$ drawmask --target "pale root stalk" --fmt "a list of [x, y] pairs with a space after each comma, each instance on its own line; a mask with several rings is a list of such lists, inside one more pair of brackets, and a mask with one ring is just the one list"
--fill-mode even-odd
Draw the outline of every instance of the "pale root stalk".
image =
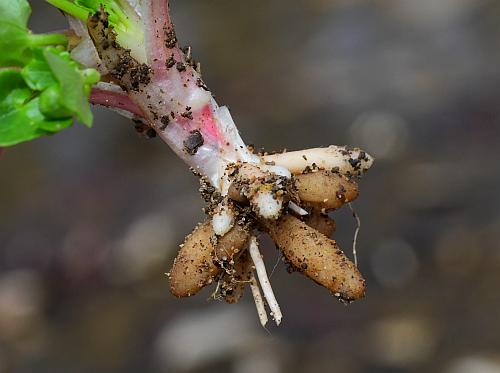
[[278, 303], [276, 299], [268, 277], [266, 269], [260, 252], [258, 246], [257, 240], [255, 236], [252, 236], [250, 240], [249, 251], [252, 259], [254, 263], [259, 281], [261, 287], [270, 309], [274, 320], [277, 325], [281, 324], [282, 317], [282, 313]]
[[249, 284], [255, 304], [256, 308], [259, 318], [262, 327], [265, 327], [268, 321], [268, 318], [263, 299], [256, 279], [253, 273], [252, 273]]

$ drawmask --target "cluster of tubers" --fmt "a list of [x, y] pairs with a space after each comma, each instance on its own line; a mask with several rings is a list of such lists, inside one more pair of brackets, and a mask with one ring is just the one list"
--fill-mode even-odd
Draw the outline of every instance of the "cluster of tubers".
[[[281, 321], [281, 313], [270, 288], [266, 290], [268, 279], [261, 261], [254, 231], [266, 232], [273, 240], [290, 267], [328, 289], [335, 297], [344, 302], [350, 302], [365, 296], [365, 282], [354, 263], [348, 258], [331, 237], [335, 229], [335, 222], [328, 216], [328, 212], [335, 210], [356, 199], [359, 194], [357, 180], [372, 164], [373, 159], [364, 152], [332, 146], [328, 148], [321, 148], [263, 156], [263, 166], [246, 163], [228, 165], [229, 183], [227, 196], [223, 196], [213, 188], [202, 186], [202, 194], [208, 203], [207, 213], [209, 218], [203, 223], [199, 224], [185, 240], [169, 273], [171, 292], [178, 297], [193, 296], [208, 284], [216, 284], [215, 296], [231, 303], [239, 302], [247, 284], [251, 288], [262, 324], [266, 323], [267, 319], [254, 272], [256, 271], [265, 297], [277, 324]], [[214, 230], [214, 221], [222, 204], [234, 214], [234, 221], [224, 235], [218, 235]], [[261, 193], [270, 193], [275, 204], [280, 205], [279, 214], [268, 214], [265, 207], [260, 206], [256, 198]], [[268, 166], [285, 168], [292, 171], [290, 177], [282, 176], [286, 173], [266, 170]]]

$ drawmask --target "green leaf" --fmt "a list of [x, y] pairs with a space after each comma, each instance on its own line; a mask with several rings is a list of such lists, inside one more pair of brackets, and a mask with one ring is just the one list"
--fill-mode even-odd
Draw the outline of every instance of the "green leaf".
[[29, 61], [30, 55], [30, 43], [27, 31], [21, 27], [12, 23], [0, 20], [0, 66], [21, 66]]
[[16, 107], [11, 107], [6, 110], [0, 110], [0, 121], [2, 124], [0, 127], [0, 146], [10, 146], [46, 135], [51, 134], [68, 127], [72, 125], [72, 118], [68, 118], [59, 120], [48, 120], [40, 112], [38, 108], [38, 98]]
[[21, 89], [27, 87], [20, 73], [13, 69], [6, 69], [4, 70], [0, 70], [0, 107], [2, 107], [2, 104], [7, 101], [7, 98], [13, 90], [17, 89]]
[[67, 39], [64, 35], [56, 34], [48, 34], [34, 35], [28, 30], [27, 25], [31, 10], [26, 0], [0, 0], [0, 66], [22, 66], [29, 62], [31, 58], [32, 47], [48, 45], [66, 45]]
[[68, 52], [61, 52], [54, 48], [47, 48], [44, 52], [45, 58], [52, 72], [59, 83], [60, 87], [60, 101], [61, 105], [75, 113], [80, 121], [90, 127], [92, 124], [93, 117], [88, 100], [88, 95], [91, 91], [87, 87], [97, 82], [100, 77], [94, 74], [87, 80], [88, 76], [81, 71], [76, 63], [71, 60]]
[[27, 28], [27, 24], [31, 13], [31, 9], [28, 2], [25, 0], [0, 0], [0, 22], [9, 22], [16, 25], [20, 27]]
[[52, 135], [60, 131], [69, 127], [73, 124], [73, 119], [71, 118], [60, 118], [62, 119], [50, 120], [44, 120], [39, 122], [39, 129], [47, 131], [49, 133], [44, 133], [44, 135]]
[[31, 10], [26, 0], [0, 0], [0, 66], [20, 66], [29, 59], [29, 41], [27, 25]]
[[22, 70], [22, 75], [25, 81], [30, 88], [34, 90], [42, 91], [55, 84], [57, 84], [57, 81], [54, 76], [43, 54], [43, 50], [37, 49], [34, 53], [35, 58], [32, 59]]
[[31, 10], [26, 0], [0, 0], [0, 146], [8, 146], [55, 133], [72, 125], [74, 116], [89, 127], [92, 123], [92, 115], [88, 99], [92, 85], [101, 80], [98, 72], [92, 69], [82, 69], [65, 49], [67, 38], [61, 34], [32, 34], [26, 27]]
[[40, 94], [39, 108], [42, 114], [51, 119], [56, 119], [72, 117], [74, 113], [69, 109], [64, 106], [64, 102], [61, 96], [61, 92], [58, 84], [55, 84], [44, 91]]
[[24, 82], [20, 73], [14, 70], [2, 70], [0, 73], [0, 146], [9, 146], [40, 137], [70, 126], [72, 122], [72, 118], [67, 118], [60, 120], [51, 120], [46, 118], [39, 110], [39, 97], [33, 98], [33, 94], [31, 90]]

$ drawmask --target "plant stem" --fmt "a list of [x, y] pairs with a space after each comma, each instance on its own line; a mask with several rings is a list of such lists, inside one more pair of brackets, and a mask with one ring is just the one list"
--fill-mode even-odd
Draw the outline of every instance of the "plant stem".
[[66, 13], [71, 15], [76, 18], [78, 18], [84, 21], [86, 21], [89, 15], [89, 12], [81, 7], [67, 0], [45, 0], [49, 3], [58, 8]]
[[33, 46], [38, 46], [59, 45], [67, 45], [68, 41], [66, 36], [61, 34], [32, 34], [31, 36], [30, 34], [30, 39]]
[[132, 100], [124, 93], [115, 92], [94, 87], [88, 100], [93, 104], [105, 106], [111, 108], [117, 109], [124, 110], [128, 112], [132, 115], [139, 117], [144, 117], [144, 115], [139, 107], [138, 108]]

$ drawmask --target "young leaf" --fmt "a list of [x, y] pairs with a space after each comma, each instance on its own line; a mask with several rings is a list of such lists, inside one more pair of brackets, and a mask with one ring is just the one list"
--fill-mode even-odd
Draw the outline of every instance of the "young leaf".
[[27, 30], [21, 26], [8, 20], [2, 15], [0, 18], [0, 66], [21, 66], [29, 60], [30, 48], [30, 42]]
[[67, 44], [67, 37], [59, 34], [32, 34], [26, 25], [31, 11], [27, 0], [0, 0], [0, 146], [9, 146], [45, 135], [53, 134], [71, 125], [75, 116], [89, 127], [92, 123], [92, 116], [88, 100], [92, 85], [100, 80], [99, 74], [94, 69], [82, 69], [78, 63], [74, 61], [63, 47]]
[[32, 59], [22, 70], [22, 75], [25, 81], [29, 87], [33, 90], [42, 91], [53, 85], [57, 83], [53, 73], [45, 59], [44, 54], [42, 49], [38, 49], [33, 52], [35, 58]]
[[31, 13], [31, 9], [27, 1], [23, 0], [22, 1], [16, 0], [2, 0], [0, 3], [0, 22], [5, 20], [23, 27], [26, 28]]
[[60, 87], [60, 103], [66, 108], [75, 113], [80, 121], [90, 127], [92, 123], [93, 116], [88, 103], [88, 94], [91, 90], [87, 87], [98, 82], [100, 78], [98, 74], [88, 75], [77, 66], [76, 62], [72, 61], [68, 52], [61, 52], [54, 48], [49, 48], [44, 51], [45, 58], [52, 72], [59, 83]]
[[39, 98], [32, 98], [32, 91], [25, 83], [20, 72], [13, 70], [2, 70], [0, 73], [0, 146], [9, 146], [50, 134], [51, 132], [58, 131], [71, 125], [72, 121], [72, 117], [59, 120], [48, 120], [39, 110]]

